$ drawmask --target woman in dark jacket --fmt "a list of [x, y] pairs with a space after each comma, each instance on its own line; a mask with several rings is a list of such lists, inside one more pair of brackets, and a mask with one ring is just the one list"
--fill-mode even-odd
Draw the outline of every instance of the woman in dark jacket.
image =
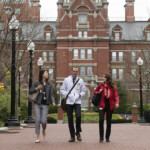
[[29, 91], [30, 94], [37, 92], [35, 91], [39, 91], [39, 93], [36, 102], [34, 104], [35, 121], [35, 133], [37, 134], [37, 138], [35, 142], [38, 143], [40, 142], [40, 122], [42, 125], [42, 131], [44, 139], [45, 139], [46, 134], [45, 129], [46, 131], [47, 119], [48, 110], [50, 102], [51, 99], [54, 107], [55, 105], [55, 100], [53, 94], [53, 89], [52, 85], [48, 82], [48, 79], [49, 75], [47, 70], [41, 70], [39, 76], [39, 81], [35, 82]]
[[107, 126], [105, 138], [106, 138], [106, 142], [110, 142], [109, 137], [110, 137], [111, 129], [111, 121], [114, 108], [117, 107], [115, 108], [119, 107], [119, 99], [116, 87], [112, 81], [111, 75], [109, 74], [105, 74], [104, 76], [104, 80], [103, 84], [99, 84], [95, 91], [93, 92], [96, 94], [101, 94], [101, 100], [98, 106], [99, 110], [99, 126], [100, 142], [102, 143], [104, 139], [104, 117], [106, 111]]

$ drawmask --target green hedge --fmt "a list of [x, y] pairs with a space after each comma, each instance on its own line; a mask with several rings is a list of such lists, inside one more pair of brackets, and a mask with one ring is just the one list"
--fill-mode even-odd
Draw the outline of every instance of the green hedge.
[[112, 123], [115, 123], [113, 124], [118, 123], [132, 123], [132, 120], [130, 118], [129, 120], [123, 119], [118, 119], [116, 120], [112, 120]]
[[47, 119], [47, 123], [57, 123], [57, 120], [55, 118], [48, 116]]

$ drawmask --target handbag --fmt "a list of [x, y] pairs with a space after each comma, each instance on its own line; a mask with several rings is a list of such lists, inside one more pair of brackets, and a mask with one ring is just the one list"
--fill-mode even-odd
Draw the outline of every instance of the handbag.
[[[28, 101], [31, 102], [35, 102], [37, 99], [39, 93], [39, 89], [38, 91], [34, 92], [36, 93], [28, 94]], [[38, 81], [37, 81], [38, 83], [40, 82]]]
[[70, 91], [68, 93], [65, 99], [64, 97], [61, 102], [61, 107], [65, 112], [66, 108], [66, 102], [69, 95], [73, 89], [80, 79], [80, 77], [72, 87]]
[[39, 90], [37, 91], [36, 92], [32, 94], [28, 94], [28, 101], [31, 102], [35, 102], [37, 99], [39, 92]]
[[98, 106], [99, 102], [100, 104], [101, 98], [101, 94], [94, 94], [93, 98], [92, 99], [92, 103], [94, 106]]

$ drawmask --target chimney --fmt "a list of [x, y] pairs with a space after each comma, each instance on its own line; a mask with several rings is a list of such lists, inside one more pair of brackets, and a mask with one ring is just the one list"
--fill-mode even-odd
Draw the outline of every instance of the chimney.
[[63, 0], [58, 0], [57, 5], [58, 18], [60, 19], [62, 16], [62, 10], [63, 4]]
[[126, 4], [124, 5], [125, 9], [125, 21], [128, 22], [135, 22], [134, 9], [134, 4], [135, 0], [126, 0]]
[[31, 13], [32, 21], [35, 22], [39, 22], [40, 20], [40, 11], [41, 5], [39, 4], [40, 2], [40, 0], [31, 0]]
[[108, 19], [108, 8], [109, 2], [107, 0], [103, 0], [102, 2], [103, 6], [103, 14], [106, 20]]

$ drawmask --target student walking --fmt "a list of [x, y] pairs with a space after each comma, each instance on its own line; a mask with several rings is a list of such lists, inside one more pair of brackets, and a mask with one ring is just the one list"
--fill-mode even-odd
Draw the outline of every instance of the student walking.
[[95, 91], [93, 92], [96, 94], [101, 94], [101, 100], [98, 106], [99, 110], [99, 132], [100, 138], [99, 142], [101, 142], [101, 144], [104, 140], [104, 117], [106, 111], [106, 113], [107, 125], [105, 139], [106, 137], [106, 142], [110, 142], [111, 127], [111, 123], [113, 111], [115, 107], [118, 108], [119, 106], [119, 99], [117, 91], [116, 86], [114, 86], [114, 84], [112, 80], [111, 75], [106, 73], [104, 76], [104, 80], [103, 84], [99, 84]]
[[[82, 133], [81, 124], [81, 99], [86, 93], [86, 88], [84, 83], [82, 79], [79, 79], [78, 74], [78, 67], [76, 67], [76, 66], [72, 68], [72, 75], [68, 76], [70, 77], [65, 78], [61, 88], [60, 87], [60, 92], [64, 98], [65, 97], [66, 97], [70, 90], [77, 81], [77, 83], [72, 90], [67, 99], [66, 104], [67, 113], [68, 119], [68, 124], [71, 138], [70, 138], [69, 142], [74, 142], [75, 140], [75, 135], [77, 136], [77, 140], [79, 141], [83, 141], [82, 140], [80, 133], [81, 131]], [[73, 110], [75, 110], [76, 124], [76, 132], [75, 130], [73, 120]]]
[[55, 106], [55, 100], [53, 94], [53, 89], [52, 85], [48, 82], [48, 79], [49, 75], [47, 70], [41, 70], [39, 74], [39, 81], [35, 82], [31, 88], [30, 87], [29, 93], [31, 94], [37, 92], [35, 91], [39, 91], [39, 93], [36, 102], [34, 104], [35, 121], [35, 132], [37, 136], [35, 143], [40, 143], [40, 122], [42, 125], [42, 129], [43, 137], [45, 140], [46, 134], [47, 117], [50, 101], [51, 99], [52, 101], [53, 106]]

